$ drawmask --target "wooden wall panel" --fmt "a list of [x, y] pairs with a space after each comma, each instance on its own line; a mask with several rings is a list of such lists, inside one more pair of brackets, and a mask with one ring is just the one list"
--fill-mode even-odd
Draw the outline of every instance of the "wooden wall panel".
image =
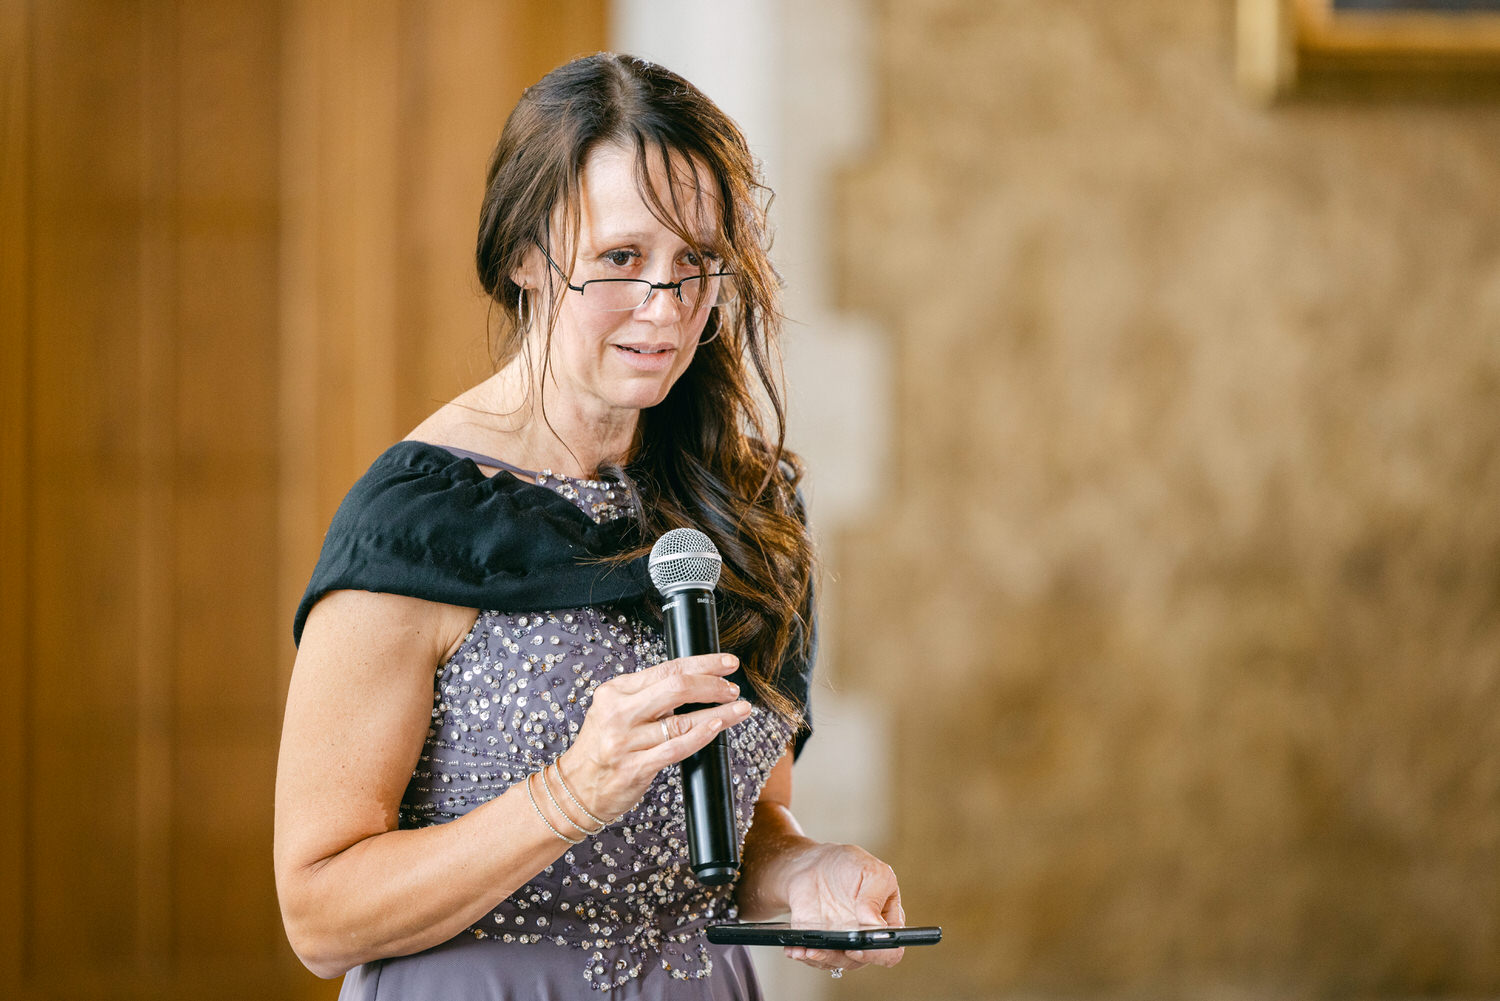
[[554, 63], [603, 44], [603, 3], [562, 4], [211, 0], [21, 0], [0, 7], [0, 625], [8, 639], [0, 648], [0, 793], [18, 816], [0, 829], [0, 996], [30, 998], [332, 997], [338, 983], [317, 981], [294, 960], [280, 926], [270, 866], [272, 786], [281, 707], [291, 657], [290, 616], [334, 504], [372, 457], [440, 402], [484, 375], [483, 311], [469, 263], [486, 155], [521, 88]]
[[[133, 319], [140, 379], [129, 410], [113, 416], [132, 434], [132, 469], [121, 478], [134, 489], [133, 533], [137, 555], [134, 597], [138, 630], [132, 658], [135, 678], [134, 881], [135, 964], [160, 964], [170, 948], [170, 927], [179, 889], [171, 877], [175, 849], [173, 769], [176, 708], [172, 682], [174, 615], [173, 591], [176, 464], [174, 452], [175, 335], [179, 325], [177, 266], [180, 256], [178, 235], [184, 220], [177, 192], [181, 151], [189, 142], [179, 138], [180, 83], [175, 68], [182, 52], [170, 4], [153, 4], [138, 15], [140, 61], [135, 89], [141, 115], [137, 144], [142, 152], [140, 186], [136, 195], [141, 292]], [[55, 954], [43, 963], [61, 962]]]
[[[27, 4], [0, 4], [0, 634], [7, 638], [0, 646], [0, 796], [5, 803], [20, 804], [26, 794], [29, 671], [29, 571], [30, 567], [27, 415], [29, 402], [30, 202], [30, 20]], [[29, 876], [25, 850], [27, 819], [23, 810], [9, 823], [0, 825], [0, 889], [0, 921], [0, 971], [19, 971], [27, 940], [23, 888]], [[0, 972], [0, 989], [10, 985], [15, 976]]]
[[407, 148], [422, 153], [404, 160], [398, 220], [403, 234], [398, 250], [402, 272], [417, 276], [400, 303], [399, 323], [404, 331], [421, 331], [423, 336], [404, 338], [400, 368], [409, 380], [399, 418], [403, 427], [411, 428], [441, 403], [489, 374], [485, 302], [474, 273], [473, 253], [485, 165], [505, 118], [526, 84], [518, 66], [494, 59], [494, 38], [504, 37], [508, 22], [506, 4], [470, 2], [404, 10], [401, 26], [407, 70], [403, 77], [401, 115], [406, 124]]
[[[276, 551], [278, 344], [274, 332], [277, 318], [280, 20], [274, 5], [188, 4], [178, 7], [180, 168], [177, 193], [183, 219], [179, 235], [174, 416], [176, 477], [175, 674], [174, 837], [194, 850], [174, 854], [174, 884], [180, 888], [173, 921], [173, 954], [220, 961], [230, 968], [275, 955], [281, 934], [266, 850], [272, 831], [264, 797], [271, 795], [280, 693], [276, 675], [276, 576], [267, 554]], [[228, 593], [214, 582], [234, 581]]]
[[[326, 1], [291, 4], [288, 15], [287, 81], [282, 104], [282, 175], [284, 202], [295, 223], [284, 230], [281, 251], [282, 286], [283, 472], [310, 504], [287, 513], [302, 554], [307, 553], [308, 524], [324, 523], [359, 467], [400, 433], [395, 411], [396, 180], [399, 160], [396, 123], [398, 16], [395, 2]], [[305, 581], [310, 560], [292, 575]], [[321, 526], [310, 537], [321, 538]]]
[[7, 465], [6, 481], [27, 496], [24, 530], [34, 553], [23, 630], [30, 646], [26, 742], [4, 771], [23, 776], [23, 879], [13, 892], [22, 942], [5, 974], [11, 997], [283, 996], [302, 980], [279, 929], [268, 860], [270, 798], [280, 694], [270, 624], [275, 617], [276, 486], [277, 107], [280, 25], [261, 5], [54, 3], [29, 4], [27, 50], [35, 82], [26, 110], [28, 206], [35, 221], [26, 284], [31, 307], [21, 331], [27, 354], [26, 471]]
[[[133, 415], [140, 399], [141, 197], [145, 159], [142, 139], [142, 25], [122, 8], [99, 4], [34, 4], [34, 106], [48, 113], [34, 115], [32, 290], [28, 474], [32, 477], [30, 615], [26, 627], [32, 636], [27, 780], [20, 807], [29, 820], [25, 849], [31, 885], [25, 915], [29, 927], [23, 969], [31, 974], [82, 953], [101, 965], [129, 965], [141, 941], [133, 904], [141, 898], [137, 878], [137, 649], [141, 648], [138, 576], [140, 550]], [[79, 914], [111, 915], [112, 920], [78, 921]]]

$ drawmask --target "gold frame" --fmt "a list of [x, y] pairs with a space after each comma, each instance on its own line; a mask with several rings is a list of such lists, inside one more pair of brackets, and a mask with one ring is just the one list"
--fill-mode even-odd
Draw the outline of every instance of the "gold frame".
[[1492, 97], [1500, 94], [1500, 11], [1337, 11], [1332, 0], [1237, 0], [1237, 74], [1242, 88], [1257, 99], [1271, 101], [1296, 96], [1387, 97]]

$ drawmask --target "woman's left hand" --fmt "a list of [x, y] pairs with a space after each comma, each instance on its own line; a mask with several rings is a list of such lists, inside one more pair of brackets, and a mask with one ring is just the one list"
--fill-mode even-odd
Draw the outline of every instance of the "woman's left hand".
[[[795, 927], [851, 928], [865, 926], [898, 926], [906, 923], [896, 878], [890, 867], [858, 846], [820, 842], [807, 848], [788, 877], [786, 888], [791, 924]], [[788, 947], [785, 955], [816, 968], [831, 971], [850, 971], [865, 965], [894, 966], [904, 955], [903, 949], [841, 951]]]

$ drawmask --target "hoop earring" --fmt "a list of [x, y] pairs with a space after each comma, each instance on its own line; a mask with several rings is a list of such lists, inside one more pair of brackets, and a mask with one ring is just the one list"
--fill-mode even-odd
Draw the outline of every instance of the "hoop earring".
[[518, 321], [520, 334], [524, 337], [529, 330], [531, 322], [531, 314], [529, 298], [526, 287], [521, 287], [518, 291]]
[[714, 334], [706, 339], [700, 339], [697, 346], [700, 347], [713, 342], [718, 339], [722, 331], [722, 324], [716, 323]]

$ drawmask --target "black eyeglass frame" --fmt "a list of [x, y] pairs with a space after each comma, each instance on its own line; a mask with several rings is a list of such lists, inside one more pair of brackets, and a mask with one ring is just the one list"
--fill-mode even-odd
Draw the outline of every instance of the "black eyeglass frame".
[[[534, 241], [549, 263], [564, 280], [565, 286], [570, 290], [585, 294], [585, 288], [591, 284], [617, 284], [622, 283], [643, 284], [649, 287], [641, 302], [627, 310], [604, 310], [612, 312], [625, 312], [640, 308], [648, 302], [656, 290], [671, 291], [680, 304], [688, 305], [682, 294], [682, 287], [685, 282], [717, 278], [734, 277], [736, 272], [728, 271], [699, 275], [693, 275], [676, 282], [660, 283], [651, 282], [645, 279], [619, 278], [589, 279], [578, 285], [571, 284], [570, 276], [553, 260], [543, 244], [539, 241]], [[717, 303], [708, 305], [709, 309], [717, 308], [721, 304]]]

